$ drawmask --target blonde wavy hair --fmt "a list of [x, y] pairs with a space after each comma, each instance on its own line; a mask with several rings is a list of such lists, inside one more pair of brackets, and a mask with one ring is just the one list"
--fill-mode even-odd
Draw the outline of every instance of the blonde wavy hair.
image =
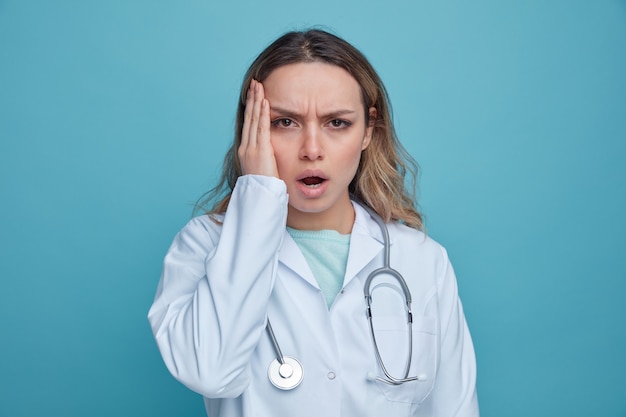
[[[273, 42], [257, 57], [248, 70], [242, 84], [237, 112], [234, 142], [225, 157], [219, 184], [204, 195], [195, 206], [201, 209], [215, 201], [208, 213], [220, 213], [226, 210], [237, 179], [243, 174], [237, 152], [240, 147], [247, 91], [253, 79], [263, 82], [273, 70], [282, 66], [296, 63], [321, 62], [341, 67], [353, 76], [360, 86], [367, 123], [373, 125], [372, 142], [362, 153], [360, 164], [349, 188], [352, 197], [366, 204], [379, 214], [386, 222], [397, 221], [419, 230], [423, 230], [423, 219], [416, 207], [416, 184], [418, 165], [398, 140], [393, 124], [391, 108], [387, 92], [380, 78], [363, 54], [346, 41], [328, 32], [317, 29], [288, 32]], [[368, 110], [371, 106], [377, 110], [375, 120], [370, 120]], [[408, 174], [410, 182], [408, 186], [404, 183]]]

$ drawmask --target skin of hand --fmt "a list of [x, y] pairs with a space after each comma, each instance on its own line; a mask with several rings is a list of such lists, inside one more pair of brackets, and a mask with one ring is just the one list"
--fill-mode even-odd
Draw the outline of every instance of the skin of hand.
[[268, 100], [265, 98], [263, 85], [256, 80], [252, 80], [248, 91], [242, 131], [242, 138], [240, 146], [238, 150], [238, 154], [243, 174], [263, 175], [268, 176], [278, 177], [278, 171], [270, 134], [270, 108]]

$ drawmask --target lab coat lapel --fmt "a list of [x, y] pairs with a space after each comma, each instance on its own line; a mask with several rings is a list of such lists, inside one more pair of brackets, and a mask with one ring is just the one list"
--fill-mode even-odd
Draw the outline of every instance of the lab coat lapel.
[[320, 288], [303, 254], [289, 233], [285, 231], [285, 235], [283, 239], [283, 243], [279, 253], [279, 262], [293, 271], [315, 288]]
[[384, 246], [383, 241], [382, 234], [377, 224], [365, 210], [359, 204], [353, 203], [355, 211], [355, 223], [352, 231], [348, 261], [344, 281], [344, 287], [383, 250]]
[[[353, 203], [355, 211], [355, 222], [352, 230], [349, 253], [344, 280], [344, 287], [383, 250], [384, 246], [383, 241], [382, 234], [378, 225], [365, 210], [359, 204]], [[279, 262], [293, 271], [315, 288], [320, 288], [304, 256], [295, 242], [286, 230], [279, 256]]]

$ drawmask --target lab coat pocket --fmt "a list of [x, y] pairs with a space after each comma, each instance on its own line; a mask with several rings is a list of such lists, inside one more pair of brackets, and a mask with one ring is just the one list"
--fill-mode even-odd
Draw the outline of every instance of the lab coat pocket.
[[[409, 351], [409, 333], [406, 316], [396, 315], [392, 316], [381, 316], [373, 319], [373, 324], [379, 351], [383, 364], [390, 376], [397, 379], [416, 377], [419, 379], [395, 385], [378, 380], [374, 381], [387, 400], [395, 402], [414, 403], [418, 404], [424, 401], [433, 389], [438, 357], [437, 352], [438, 339], [437, 334], [437, 324], [435, 319], [428, 317], [415, 318], [412, 327], [412, 352]], [[385, 377], [385, 373], [376, 359], [376, 377]], [[406, 369], [410, 359], [408, 377], [406, 373]]]

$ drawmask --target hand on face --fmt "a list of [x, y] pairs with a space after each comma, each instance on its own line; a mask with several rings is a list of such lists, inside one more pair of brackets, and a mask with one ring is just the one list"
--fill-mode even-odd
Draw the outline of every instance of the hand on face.
[[238, 154], [243, 174], [251, 174], [278, 177], [278, 171], [270, 136], [270, 109], [268, 100], [265, 98], [263, 85], [256, 80], [252, 80], [247, 95], [246, 107], [245, 109], [241, 143], [238, 150]]

